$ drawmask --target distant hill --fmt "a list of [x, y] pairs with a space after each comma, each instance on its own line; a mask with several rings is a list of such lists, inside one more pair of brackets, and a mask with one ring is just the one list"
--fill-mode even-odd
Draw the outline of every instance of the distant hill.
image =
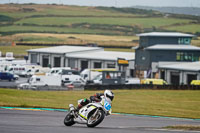
[[196, 16], [200, 16], [200, 8], [196, 7], [158, 7], [142, 6], [134, 6], [133, 8], [143, 9], [148, 10], [153, 10], [158, 11], [164, 13], [168, 13], [179, 14], [192, 15]]
[[[194, 16], [162, 13], [158, 11], [139, 9], [137, 9], [141, 7], [133, 8], [126, 8], [104, 7], [95, 7], [77, 6], [57, 5], [23, 4], [0, 4], [0, 34], [5, 36], [6, 35], [10, 35], [22, 33], [43, 33], [66, 34], [83, 34], [106, 35], [114, 35], [133, 36], [139, 33], [147, 32], [160, 31], [170, 31], [168, 32], [177, 31], [191, 33], [195, 34], [200, 35], [200, 17]], [[175, 9], [170, 11], [175, 12], [178, 8]], [[188, 12], [190, 11], [184, 9]]]

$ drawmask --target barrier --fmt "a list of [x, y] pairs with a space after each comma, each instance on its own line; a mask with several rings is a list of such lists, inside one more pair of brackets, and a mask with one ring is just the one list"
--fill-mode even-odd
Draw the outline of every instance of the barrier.
[[98, 90], [113, 89], [111, 90], [116, 89], [149, 89], [164, 90], [200, 90], [200, 86], [192, 85], [155, 85], [139, 84], [129, 84], [127, 85], [87, 85], [85, 86], [85, 90]]
[[[75, 90], [102, 90], [109, 89], [113, 90], [118, 89], [147, 89], [164, 90], [200, 90], [200, 86], [198, 85], [149, 85], [133, 84], [130, 84], [126, 85], [88, 85], [84, 86], [84, 88], [69, 89], [65, 87], [61, 87], [43, 86], [36, 88], [30, 88], [24, 89], [20, 88], [23, 90], [36, 90], [53, 91], [58, 91]], [[17, 86], [1, 86], [0, 88], [4, 88], [17, 89]]]

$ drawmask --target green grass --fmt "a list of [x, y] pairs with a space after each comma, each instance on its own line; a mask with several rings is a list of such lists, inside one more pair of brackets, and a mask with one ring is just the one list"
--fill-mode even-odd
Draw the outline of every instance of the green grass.
[[136, 51], [130, 48], [104, 48], [105, 51], [114, 51], [127, 52], [134, 52]]
[[34, 43], [35, 41], [35, 43], [39, 42], [52, 43], [64, 42], [66, 40], [58, 38], [54, 37], [49, 36], [51, 37], [46, 37], [32, 36], [33, 37], [29, 36], [25, 36], [27, 37], [23, 37], [23, 42], [30, 42]]
[[2, 54], [6, 54], [6, 52], [13, 52], [15, 56], [16, 55], [27, 55], [27, 54], [26, 50], [38, 48], [42, 48], [45, 46], [0, 46], [0, 52], [1, 50]]
[[200, 125], [173, 125], [175, 126], [171, 126], [163, 127], [166, 129], [181, 130], [194, 131], [200, 131]]
[[[11, 34], [20, 33], [33, 33], [37, 32], [42, 33], [71, 33], [86, 34], [121, 35], [134, 35], [138, 33], [159, 30], [163, 30], [161, 27], [170, 27], [174, 25], [179, 25], [188, 24], [192, 22], [197, 22], [193, 19], [181, 18], [173, 18], [168, 16], [167, 18], [157, 12], [152, 11], [148, 12], [144, 10], [135, 9], [117, 8], [93, 7], [68, 6], [48, 5], [12, 5], [0, 5], [0, 15], [4, 15], [4, 19], [9, 18], [6, 22], [0, 22], [0, 29], [1, 33], [5, 35], [9, 33]], [[165, 30], [169, 29], [164, 29]]]
[[[173, 15], [175, 16], [168, 15], [167, 17], [163, 14], [153, 11], [149, 11], [131, 8], [97, 7], [72, 6], [52, 5], [40, 5], [28, 4], [24, 5], [16, 4], [0, 4], [0, 36], [9, 38], [9, 35], [16, 35], [22, 33], [41, 33], [62, 34], [66, 34], [99, 35], [114, 36], [112, 37], [120, 36], [135, 37], [136, 34], [144, 32], [161, 31], [174, 31], [187, 32], [194, 33], [199, 32], [200, 26], [198, 21], [198, 17], [189, 17], [182, 15]], [[69, 39], [51, 36], [52, 37], [38, 37], [34, 36], [32, 37], [21, 37], [21, 39], [7, 39], [8, 43], [10, 40], [15, 41], [37, 43], [52, 43], [79, 44], [96, 43], [100, 46], [135, 46], [139, 43], [132, 41], [119, 41], [118, 39], [114, 39], [109, 41], [101, 40], [97, 37], [97, 39], [95, 40], [80, 38], [73, 39]], [[5, 42], [1, 37], [0, 42]], [[198, 45], [198, 41], [195, 41], [195, 45]]]
[[107, 35], [111, 34], [115, 34], [113, 30], [113, 33], [112, 31], [102, 30], [95, 29], [79, 28], [75, 28], [59, 27], [53, 27], [37, 26], [19, 26], [14, 25], [12, 26], [6, 26], [0, 27], [0, 32], [5, 32], [22, 33], [70, 33], [87, 34], [107, 34]]
[[[173, 117], [196, 118], [200, 118], [200, 91], [184, 90], [114, 90], [115, 98], [113, 102], [113, 112], [130, 113], [139, 114], [152, 115], [169, 116]], [[4, 89], [0, 89], [0, 106], [16, 106], [37, 107], [60, 108], [64, 108], [64, 109], [68, 108], [68, 104], [72, 103], [76, 105], [78, 99], [87, 98], [91, 95], [100, 91], [30, 91], [18, 90]]]
[[192, 24], [188, 25], [178, 26], [173, 26], [166, 29], [171, 30], [173, 30], [183, 32], [188, 32], [193, 33], [200, 32], [200, 25], [198, 24]]
[[[48, 47], [50, 46], [24, 46], [18, 45], [16, 46], [0, 46], [0, 52], [1, 50], [2, 54], [6, 54], [6, 52], [13, 52], [15, 57], [16, 54], [17, 55], [27, 55], [27, 54], [26, 50], [39, 48]], [[105, 51], [114, 51], [129, 52], [133, 52], [135, 51], [131, 49], [115, 48], [105, 48]]]
[[140, 16], [136, 14], [126, 13], [115, 12], [113, 11], [103, 10], [93, 7], [88, 7], [72, 6], [64, 6], [64, 7], [59, 9], [55, 7], [49, 8], [43, 11], [46, 13], [56, 15], [63, 15], [68, 16], [66, 15], [73, 16], [93, 16], [104, 17], [108, 16], [113, 17], [117, 16], [124, 17], [128, 17], [133, 16], [131, 17]]
[[[17, 19], [26, 17], [30, 17], [34, 15], [50, 15], [67, 16], [100, 16], [98, 17], [105, 16], [111, 16], [116, 17], [114, 16], [128, 17], [133, 16], [131, 17], [138, 16], [142, 16], [140, 15], [128, 13], [122, 13], [114, 11], [103, 10], [93, 7], [89, 7], [71, 6], [64, 6], [46, 5], [22, 5], [24, 6], [18, 5], [1, 5], [4, 6], [4, 7], [7, 6], [7, 11], [2, 11], [0, 14], [1, 14], [12, 17]], [[19, 10], [20, 8], [28, 8], [35, 9], [35, 11], [31, 12], [24, 12]], [[18, 9], [17, 11], [15, 11], [11, 8], [8, 7], [13, 7], [17, 9]]]
[[25, 23], [27, 24], [46, 25], [69, 25], [82, 23], [95, 24], [114, 25], [130, 26], [135, 25], [139, 25], [144, 28], [150, 28], [153, 26], [158, 27], [166, 25], [169, 25], [177, 23], [187, 23], [191, 21], [191, 20], [184, 19], [164, 18], [129, 18], [105, 17], [43, 17], [39, 18], [33, 18], [23, 19], [19, 21], [18, 21], [14, 24], [20, 24], [20, 25]]

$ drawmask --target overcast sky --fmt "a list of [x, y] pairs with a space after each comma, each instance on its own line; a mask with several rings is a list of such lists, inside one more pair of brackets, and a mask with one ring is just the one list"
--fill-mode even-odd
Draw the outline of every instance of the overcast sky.
[[108, 6], [123, 7], [127, 7], [139, 5], [144, 6], [169, 6], [186, 7], [200, 7], [200, 0], [0, 0], [0, 2], [1, 4], [6, 3], [31, 3], [46, 4], [50, 4], [54, 3], [59, 4], [73, 5], [94, 6]]

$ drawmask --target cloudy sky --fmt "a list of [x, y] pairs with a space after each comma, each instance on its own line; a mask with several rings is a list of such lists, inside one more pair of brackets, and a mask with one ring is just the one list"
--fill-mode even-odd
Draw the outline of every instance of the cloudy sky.
[[144, 6], [169, 6], [186, 7], [200, 7], [200, 0], [0, 0], [0, 2], [1, 4], [6, 3], [31, 3], [46, 4], [50, 4], [54, 3], [59, 4], [73, 5], [90, 6], [110, 6], [123, 7], [127, 7], [139, 5]]

